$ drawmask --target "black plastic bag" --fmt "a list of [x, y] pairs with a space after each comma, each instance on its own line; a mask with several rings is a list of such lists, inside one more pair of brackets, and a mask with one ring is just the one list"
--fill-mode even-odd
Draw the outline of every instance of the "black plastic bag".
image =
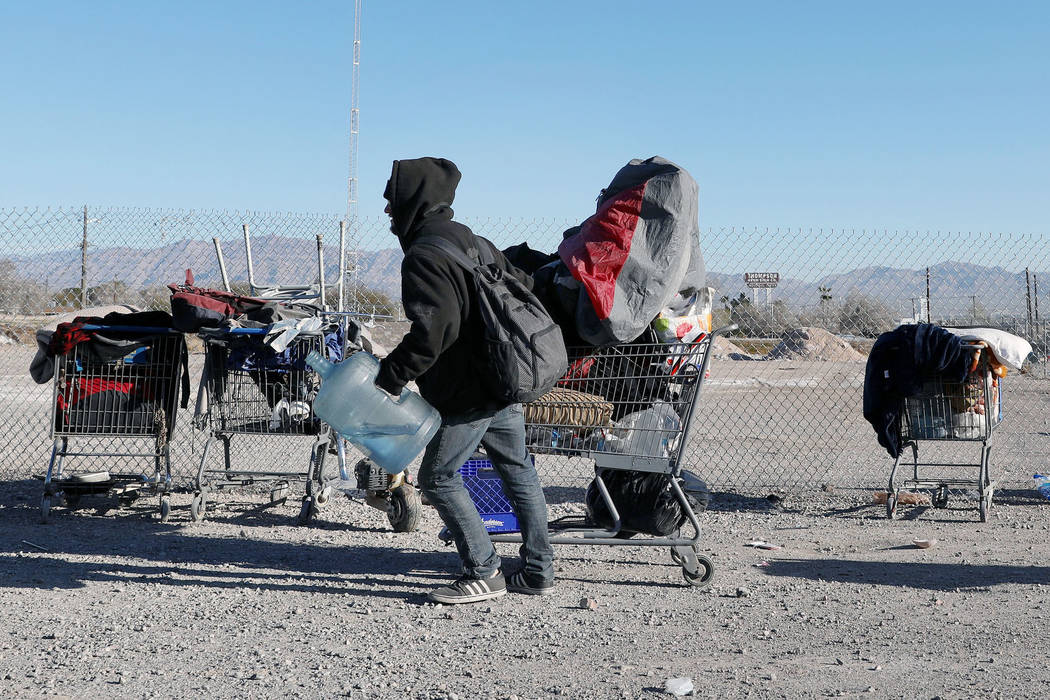
[[[656, 536], [667, 536], [679, 530], [687, 521], [687, 517], [676, 497], [670, 483], [671, 475], [645, 472], [605, 469], [599, 473], [621, 518], [621, 534], [628, 536], [637, 533], [644, 533]], [[710, 495], [705, 483], [692, 473], [683, 470], [680, 484], [690, 505], [698, 515], [706, 509]], [[593, 480], [587, 489], [585, 501], [589, 517], [599, 526], [609, 528], [613, 526], [613, 520], [597, 485]]]

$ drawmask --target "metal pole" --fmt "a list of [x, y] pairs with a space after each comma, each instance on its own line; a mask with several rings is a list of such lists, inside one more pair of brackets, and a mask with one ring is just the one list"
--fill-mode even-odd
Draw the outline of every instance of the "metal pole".
[[932, 323], [932, 318], [930, 306], [930, 269], [928, 266], [926, 269], [926, 323]]
[[213, 243], [216, 253], [220, 270], [221, 277], [224, 289], [228, 292], [232, 292], [228, 276], [220, 243], [218, 237], [213, 237]]
[[346, 220], [351, 222], [355, 221], [357, 214], [357, 167], [358, 153], [360, 68], [361, 46], [362, 0], [356, 0], [354, 14], [354, 35], [352, 60], [349, 160], [347, 191], [347, 203]]
[[1031, 337], [1032, 325], [1032, 309], [1031, 288], [1029, 267], [1028, 269], [1027, 266], [1025, 270], [1026, 282], [1027, 321], [1026, 330], [1026, 337]]
[[323, 254], [323, 234], [316, 234], [318, 268], [319, 294], [319, 299], [322, 310], [326, 310], [325, 285], [324, 257]]
[[339, 249], [338, 272], [338, 282], [337, 286], [338, 294], [338, 305], [337, 310], [342, 313], [345, 309], [345, 265], [346, 243], [346, 220], [339, 221]]
[[249, 286], [249, 294], [254, 295], [256, 292], [253, 265], [251, 250], [249, 227], [246, 222], [242, 227], [244, 241], [247, 261], [247, 267]]
[[81, 293], [80, 308], [83, 309], [87, 307], [87, 259], [88, 237], [88, 209], [86, 205], [83, 208], [83, 227], [81, 251]]

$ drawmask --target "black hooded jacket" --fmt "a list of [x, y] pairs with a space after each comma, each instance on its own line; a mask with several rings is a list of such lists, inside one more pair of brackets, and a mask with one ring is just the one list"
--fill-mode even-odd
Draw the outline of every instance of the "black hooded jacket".
[[500, 251], [486, 239], [475, 236], [469, 228], [452, 220], [452, 203], [461, 175], [454, 163], [445, 159], [422, 158], [394, 162], [384, 196], [390, 204], [391, 229], [398, 238], [405, 255], [402, 265], [402, 302], [412, 328], [381, 363], [376, 383], [390, 393], [399, 394], [409, 381], [416, 381], [422, 396], [445, 417], [460, 415], [472, 410], [495, 411], [507, 404], [492, 397], [477, 376], [478, 358], [482, 345], [482, 324], [476, 316], [475, 292], [472, 279], [465, 270], [435, 247], [414, 245], [422, 236], [434, 236], [446, 239], [468, 254], [480, 246], [488, 246], [499, 265], [532, 289], [532, 279], [509, 264]]

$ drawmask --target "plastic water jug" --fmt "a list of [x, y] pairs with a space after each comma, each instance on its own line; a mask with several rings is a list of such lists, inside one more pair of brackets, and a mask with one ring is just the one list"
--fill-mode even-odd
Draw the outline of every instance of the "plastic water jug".
[[420, 396], [406, 389], [396, 398], [374, 385], [380, 362], [372, 355], [365, 352], [355, 353], [339, 364], [333, 364], [316, 352], [310, 352], [305, 361], [322, 377], [322, 384], [313, 404], [314, 413], [387, 472], [394, 474], [400, 473], [427, 445], [441, 426], [440, 414]]

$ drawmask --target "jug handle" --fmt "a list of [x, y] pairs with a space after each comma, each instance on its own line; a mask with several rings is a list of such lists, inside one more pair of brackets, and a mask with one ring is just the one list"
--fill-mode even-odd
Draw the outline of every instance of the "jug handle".
[[401, 393], [396, 396], [377, 384], [373, 385], [394, 404], [399, 405], [403, 403], [405, 399], [405, 391], [403, 388]]

